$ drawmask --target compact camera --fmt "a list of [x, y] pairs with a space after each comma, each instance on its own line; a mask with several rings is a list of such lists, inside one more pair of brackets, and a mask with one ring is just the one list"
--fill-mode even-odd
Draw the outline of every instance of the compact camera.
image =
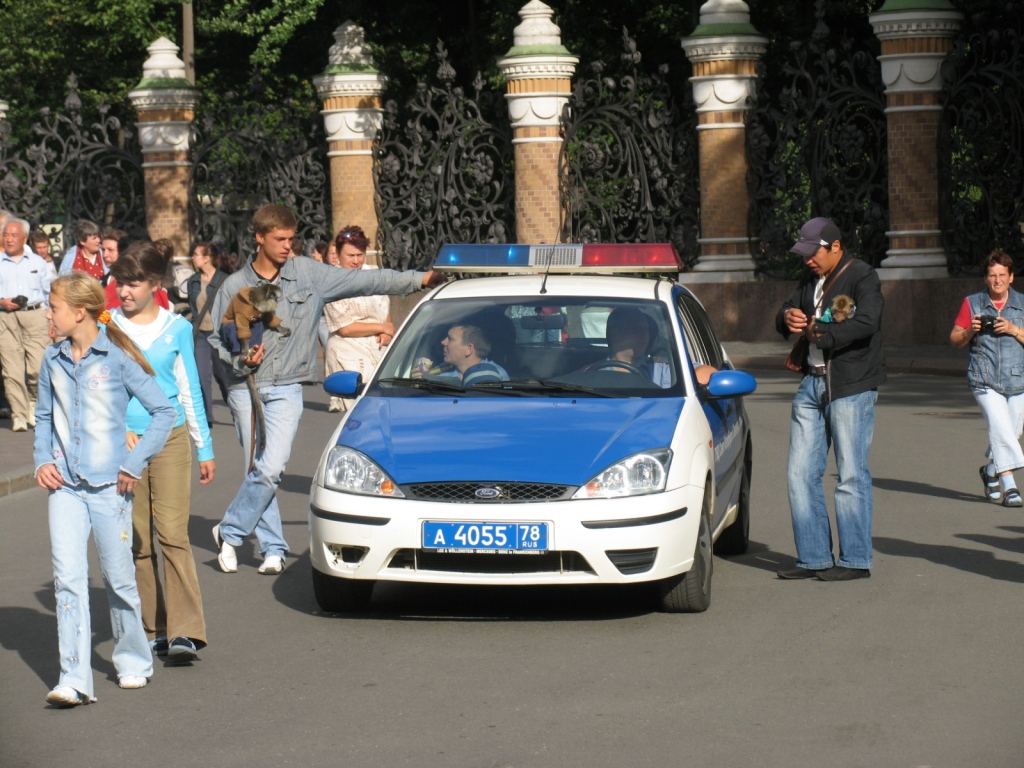
[[993, 331], [995, 323], [998, 318], [994, 315], [981, 315], [980, 318], [981, 330], [984, 331], [986, 330]]

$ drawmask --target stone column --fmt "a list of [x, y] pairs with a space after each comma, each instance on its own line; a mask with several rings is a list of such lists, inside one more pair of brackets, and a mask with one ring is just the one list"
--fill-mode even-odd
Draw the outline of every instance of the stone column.
[[151, 239], [169, 238], [174, 244], [176, 255], [188, 259], [190, 236], [188, 209], [188, 194], [191, 166], [189, 155], [191, 127], [199, 94], [186, 79], [184, 63], [178, 56], [179, 47], [166, 38], [160, 38], [147, 48], [150, 56], [143, 65], [143, 78], [128, 96], [138, 115], [137, 128], [143, 156], [147, 226]]
[[767, 50], [767, 40], [750, 23], [748, 5], [740, 0], [708, 0], [700, 9], [700, 23], [691, 36], [682, 40], [682, 45], [693, 68], [692, 85], [698, 116], [699, 167], [701, 200], [700, 239], [701, 254], [693, 272], [680, 276], [686, 282], [735, 282], [754, 280], [753, 242], [750, 237], [748, 220], [750, 203], [746, 180], [747, 169], [745, 127], [745, 116], [750, 107], [747, 99], [753, 94], [757, 63]]
[[881, 44], [881, 72], [885, 85], [888, 144], [889, 240], [890, 247], [879, 271], [881, 279], [947, 277], [947, 261], [940, 236], [937, 138], [941, 114], [940, 94], [943, 84], [941, 65], [960, 27], [963, 16], [946, 0], [888, 0], [869, 19]]
[[329, 146], [333, 235], [343, 227], [354, 224], [362, 227], [372, 243], [376, 241], [378, 225], [374, 202], [375, 191], [372, 150], [382, 123], [383, 111], [380, 98], [388, 79], [374, 68], [369, 46], [365, 42], [363, 29], [351, 21], [346, 21], [334, 31], [335, 43], [330, 48], [328, 65], [322, 75], [313, 79], [323, 103], [322, 113]]
[[506, 97], [513, 129], [515, 177], [515, 204], [517, 241], [523, 243], [553, 243], [560, 242], [562, 213], [558, 166], [562, 143], [560, 119], [571, 89], [571, 79], [579, 60], [561, 44], [560, 29], [552, 20], [553, 10], [539, 0], [532, 0], [518, 11], [523, 21], [515, 28], [513, 46], [498, 64], [507, 80]]
[[0, 120], [4, 120], [6, 118], [6, 114], [9, 109], [9, 103], [3, 100], [0, 100]]

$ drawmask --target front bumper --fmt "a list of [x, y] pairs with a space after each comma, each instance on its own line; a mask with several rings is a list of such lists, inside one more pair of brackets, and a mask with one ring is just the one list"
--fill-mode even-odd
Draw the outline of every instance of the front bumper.
[[[530, 585], [543, 584], [625, 584], [667, 578], [689, 570], [692, 564], [704, 493], [703, 487], [686, 486], [662, 493], [618, 499], [582, 500], [533, 503], [450, 503], [357, 496], [329, 490], [317, 485], [311, 491], [309, 522], [311, 563], [316, 570], [334, 577], [426, 583]], [[544, 555], [442, 554], [422, 550], [422, 522], [426, 521], [545, 522], [549, 523], [549, 551]]]

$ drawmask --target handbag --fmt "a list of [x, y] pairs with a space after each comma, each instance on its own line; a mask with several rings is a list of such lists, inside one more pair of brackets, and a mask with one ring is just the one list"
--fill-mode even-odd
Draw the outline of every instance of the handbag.
[[[803, 373], [807, 366], [810, 344], [806, 335], [801, 334], [784, 362], [785, 368], [795, 373]], [[813, 315], [816, 316], [828, 293], [838, 278], [852, 262], [852, 260], [846, 263], [840, 270], [831, 277], [823, 288], [821, 296], [815, 305]]]

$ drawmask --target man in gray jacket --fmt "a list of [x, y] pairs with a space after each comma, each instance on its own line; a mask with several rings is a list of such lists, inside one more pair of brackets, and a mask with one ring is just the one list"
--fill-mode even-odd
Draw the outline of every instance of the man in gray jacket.
[[[258, 249], [255, 257], [239, 271], [229, 276], [216, 294], [211, 313], [215, 325], [210, 342], [231, 369], [228, 401], [245, 455], [250, 456], [253, 428], [252, 400], [245, 380], [251, 373], [264, 415], [266, 442], [214, 532], [221, 570], [229, 574], [238, 570], [234, 547], [255, 530], [264, 559], [258, 572], [273, 576], [283, 572], [287, 551], [276, 492], [287, 463], [303, 408], [301, 385], [318, 379], [316, 338], [318, 321], [326, 304], [346, 297], [389, 294], [405, 295], [443, 281], [439, 273], [343, 270], [306, 258], [289, 258], [297, 223], [291, 209], [271, 203], [260, 208], [252, 218]], [[278, 286], [282, 294], [275, 312], [290, 334], [266, 329], [261, 343], [253, 346], [247, 357], [232, 356], [220, 336], [222, 316], [239, 289], [268, 283]]]

